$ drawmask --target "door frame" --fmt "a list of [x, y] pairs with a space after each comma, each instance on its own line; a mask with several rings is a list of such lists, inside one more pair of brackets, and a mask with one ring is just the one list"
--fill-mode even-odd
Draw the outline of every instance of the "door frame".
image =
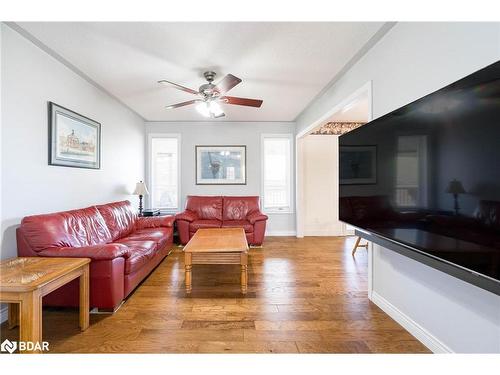
[[[373, 104], [372, 81], [370, 80], [339, 102], [329, 110], [296, 135], [295, 141], [296, 145], [295, 150], [296, 176], [295, 184], [296, 200], [295, 206], [296, 220], [296, 237], [300, 238], [304, 237], [304, 229], [303, 216], [305, 203], [304, 202], [304, 191], [303, 187], [304, 181], [304, 155], [303, 138], [308, 135], [311, 131], [325, 122], [335, 114], [362, 95], [368, 95], [368, 119], [370, 122], [373, 118]], [[342, 233], [346, 233], [345, 225]], [[337, 161], [337, 171], [338, 169], [338, 159]]]

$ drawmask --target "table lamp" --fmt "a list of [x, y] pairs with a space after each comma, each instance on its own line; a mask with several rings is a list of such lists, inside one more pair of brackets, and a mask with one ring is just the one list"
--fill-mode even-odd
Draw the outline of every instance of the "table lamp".
[[148, 195], [149, 193], [145, 183], [142, 181], [140, 181], [136, 183], [136, 186], [134, 191], [133, 194], [139, 196], [139, 216], [142, 216], [143, 207], [142, 203], [142, 199], [144, 195]]
[[466, 193], [466, 192], [460, 180], [452, 179], [454, 180], [450, 181], [448, 186], [446, 190], [447, 193], [453, 194], [454, 200], [454, 205], [455, 215], [458, 215], [459, 213], [458, 195]]

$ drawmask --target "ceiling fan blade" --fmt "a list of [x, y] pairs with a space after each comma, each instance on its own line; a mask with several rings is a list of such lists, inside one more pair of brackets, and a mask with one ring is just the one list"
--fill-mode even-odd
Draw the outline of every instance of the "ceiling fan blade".
[[159, 80], [158, 83], [172, 86], [182, 91], [197, 95], [199, 95], [199, 92], [197, 91], [183, 86], [166, 80]]
[[216, 87], [218, 91], [221, 95], [227, 92], [237, 85], [242, 81], [241, 79], [231, 74], [227, 74], [216, 86]]
[[166, 106], [166, 109], [172, 109], [181, 107], [193, 104], [202, 101], [201, 99], [194, 99], [196, 100], [192, 100], [175, 104]]
[[259, 107], [261, 106], [263, 102], [262, 100], [243, 98], [237, 97], [224, 96], [220, 98], [220, 99], [228, 104], [246, 106], [255, 107]]

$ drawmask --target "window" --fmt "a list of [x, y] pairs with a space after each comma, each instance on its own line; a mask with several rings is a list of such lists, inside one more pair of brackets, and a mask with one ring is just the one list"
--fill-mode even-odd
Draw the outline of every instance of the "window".
[[149, 140], [150, 193], [149, 202], [153, 208], [158, 208], [165, 211], [177, 211], [179, 208], [179, 200], [180, 194], [179, 190], [180, 184], [180, 135], [165, 135], [150, 135]]
[[292, 136], [288, 134], [264, 135], [262, 137], [262, 196], [262, 206], [264, 211], [269, 212], [286, 212], [288, 213], [292, 211], [291, 195], [292, 155]]
[[426, 178], [427, 174], [427, 140], [426, 136], [418, 135], [413, 136], [399, 136], [397, 144], [398, 150], [396, 160], [396, 185], [395, 200], [398, 207], [425, 207], [427, 204]]

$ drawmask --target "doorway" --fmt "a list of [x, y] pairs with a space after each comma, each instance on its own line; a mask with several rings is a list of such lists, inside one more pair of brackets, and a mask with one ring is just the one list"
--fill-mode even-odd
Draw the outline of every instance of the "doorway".
[[297, 174], [296, 189], [297, 237], [312, 236], [342, 236], [354, 234], [354, 229], [339, 220], [339, 195], [338, 184], [339, 180], [338, 135], [372, 120], [372, 84], [368, 82], [296, 136], [296, 165]]

